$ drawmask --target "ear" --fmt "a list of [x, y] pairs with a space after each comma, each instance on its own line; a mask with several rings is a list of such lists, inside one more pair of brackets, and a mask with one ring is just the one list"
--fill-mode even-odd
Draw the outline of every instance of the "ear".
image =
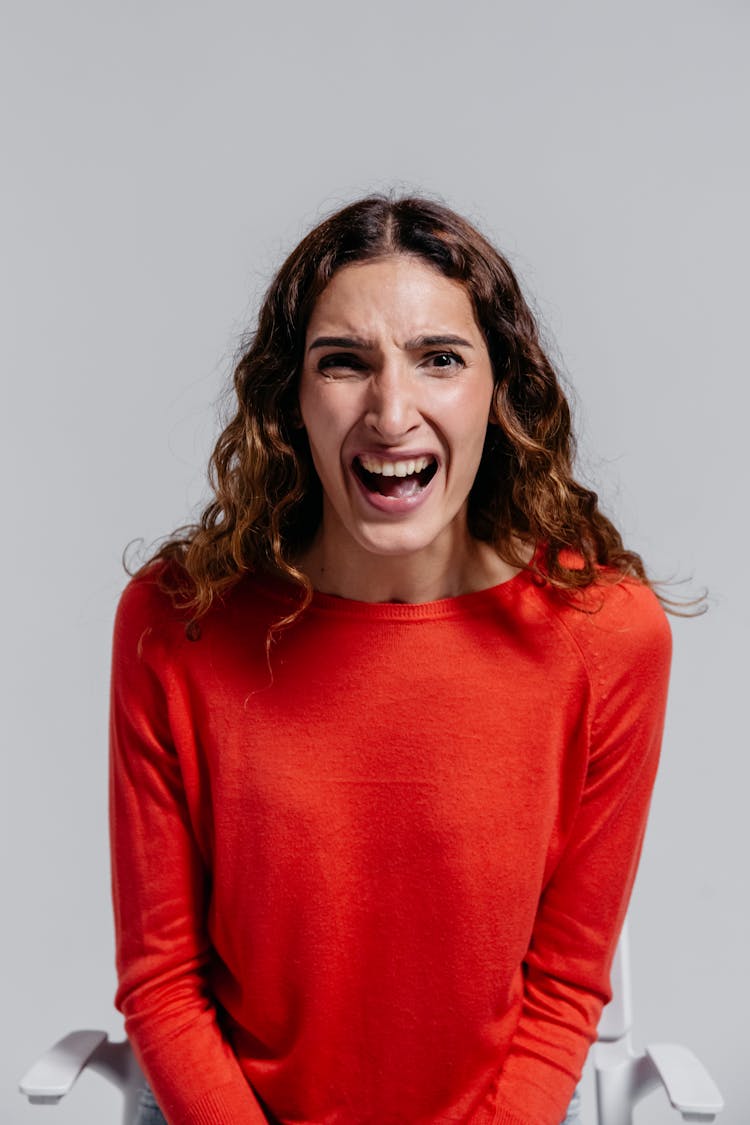
[[295, 403], [290, 410], [289, 418], [289, 422], [292, 429], [300, 430], [305, 429], [305, 427], [299, 407], [298, 403]]

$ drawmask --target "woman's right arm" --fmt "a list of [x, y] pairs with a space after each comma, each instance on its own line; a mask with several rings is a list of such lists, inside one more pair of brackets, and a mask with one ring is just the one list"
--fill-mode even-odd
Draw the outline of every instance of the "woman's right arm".
[[169, 674], [167, 637], [176, 635], [174, 614], [169, 614], [167, 599], [148, 578], [132, 581], [121, 598], [115, 622], [111, 687], [110, 738], [110, 826], [118, 988], [115, 1004], [125, 1017], [125, 1029], [156, 1098], [171, 1125], [264, 1125], [267, 1120], [219, 1026], [215, 1005], [205, 982], [210, 949], [205, 927], [209, 873], [190, 820], [181, 766], [172, 736], [170, 713], [175, 705], [173, 681]]

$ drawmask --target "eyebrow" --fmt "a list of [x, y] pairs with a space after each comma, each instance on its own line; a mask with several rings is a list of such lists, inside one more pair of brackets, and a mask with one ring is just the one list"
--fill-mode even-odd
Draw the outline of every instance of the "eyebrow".
[[[329, 347], [336, 347], [375, 351], [377, 346], [376, 342], [357, 336], [322, 336], [316, 338], [311, 344], [308, 351], [318, 348]], [[436, 335], [422, 335], [407, 341], [405, 345], [405, 350], [415, 350], [430, 346], [461, 346], [473, 349], [472, 343], [462, 337], [452, 334], [438, 334]]]

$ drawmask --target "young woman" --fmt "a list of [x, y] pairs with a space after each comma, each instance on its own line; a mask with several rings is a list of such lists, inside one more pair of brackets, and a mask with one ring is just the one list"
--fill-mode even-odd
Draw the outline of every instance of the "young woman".
[[236, 410], [211, 459], [215, 498], [198, 524], [173, 537], [129, 584], [121, 600], [115, 629], [112, 698], [112, 846], [120, 1009], [149, 1083], [141, 1119], [181, 1125], [553, 1125], [576, 1119], [570, 1103], [608, 991], [608, 973], [636, 869], [660, 747], [670, 658], [670, 628], [638, 556], [626, 549], [592, 493], [573, 479], [569, 409], [513, 273], [504, 258], [464, 219], [431, 201], [375, 197], [353, 203], [315, 228], [284, 262], [262, 305], [256, 334], [235, 370]]

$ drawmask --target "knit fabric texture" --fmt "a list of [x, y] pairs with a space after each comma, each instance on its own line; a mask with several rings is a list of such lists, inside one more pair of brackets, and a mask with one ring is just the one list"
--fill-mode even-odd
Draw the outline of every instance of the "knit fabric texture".
[[672, 642], [668, 622], [652, 591], [632, 579], [595, 586], [573, 607], [526, 571], [493, 589], [418, 605], [357, 602], [318, 593], [307, 611], [266, 651], [267, 631], [294, 605], [292, 588], [275, 579], [246, 575], [200, 622], [199, 636], [185, 632], [187, 617], [161, 588], [162, 566], [130, 582], [120, 601], [115, 625], [111, 705], [111, 838], [120, 1008], [133, 1046], [170, 1125], [560, 1125], [609, 994], [609, 969], [638, 863], [662, 735]]

